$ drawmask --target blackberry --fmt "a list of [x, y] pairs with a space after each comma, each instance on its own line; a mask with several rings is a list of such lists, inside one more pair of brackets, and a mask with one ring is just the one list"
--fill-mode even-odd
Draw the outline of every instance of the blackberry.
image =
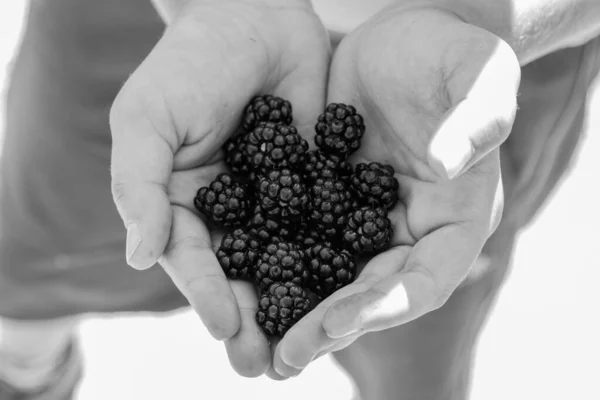
[[353, 197], [351, 192], [343, 181], [334, 179], [318, 179], [311, 188], [309, 208], [309, 214], [310, 222], [325, 239], [336, 243], [340, 240], [348, 219], [348, 214], [357, 207], [357, 202]]
[[361, 163], [356, 165], [355, 172], [351, 179], [351, 185], [361, 203], [367, 205], [376, 206], [380, 206], [390, 210], [395, 206], [398, 200], [398, 194], [399, 184], [394, 175], [394, 170], [392, 166], [375, 162], [367, 164]]
[[304, 252], [299, 247], [292, 243], [282, 241], [280, 242], [275, 241], [267, 245], [257, 263], [257, 268], [255, 272], [255, 280], [258, 285], [263, 288], [268, 286], [274, 282], [292, 282], [304, 288], [308, 282], [310, 277], [305, 264]]
[[387, 209], [381, 207], [373, 208], [369, 206], [364, 206], [350, 213], [343, 235], [343, 241], [346, 248], [355, 255], [371, 255], [385, 250], [389, 247], [393, 232], [391, 222], [388, 217]]
[[356, 262], [354, 256], [346, 250], [336, 250], [328, 243], [320, 243], [314, 245], [305, 251], [307, 261], [308, 269], [311, 275], [310, 289], [318, 296], [325, 298], [341, 288], [354, 281], [356, 274]]
[[252, 169], [258, 172], [266, 173], [270, 170], [287, 168], [292, 169], [298, 168], [301, 160], [308, 149], [308, 143], [298, 133], [295, 127], [273, 122], [261, 122], [247, 137], [245, 152], [247, 162]]
[[291, 282], [279, 283], [277, 282], [272, 284], [262, 291], [258, 306], [258, 310], [256, 316], [256, 320], [266, 334], [270, 336], [276, 336], [283, 337], [290, 328], [310, 311], [311, 303], [307, 293], [299, 286]]
[[253, 279], [257, 261], [261, 253], [261, 244], [260, 240], [242, 229], [237, 229], [230, 233], [226, 234], [223, 238], [220, 246], [216, 253], [216, 256], [227, 277], [233, 279], [244, 279], [249, 280]]
[[308, 202], [308, 197], [306, 188], [299, 174], [294, 173], [287, 169], [271, 171], [259, 179], [256, 185], [258, 199], [258, 203], [268, 216], [275, 218], [281, 221], [299, 221], [303, 214]]
[[340, 103], [330, 103], [319, 117], [315, 129], [316, 133], [315, 138], [315, 144], [325, 152], [337, 154], [341, 156], [346, 156], [357, 150], [360, 146], [361, 139], [365, 131], [365, 126], [362, 116], [358, 114], [353, 106]]
[[295, 234], [293, 238], [293, 242], [303, 249], [308, 248], [320, 242], [325, 240], [325, 237], [314, 227], [307, 223], [301, 223], [299, 229], [297, 229]]
[[195, 207], [201, 212], [217, 227], [232, 227], [241, 225], [245, 222], [249, 215], [251, 199], [250, 190], [246, 184], [235, 180], [230, 174], [224, 173], [220, 173], [216, 178], [208, 187], [203, 187], [198, 190], [194, 202]]
[[280, 122], [287, 125], [291, 124], [293, 119], [292, 114], [292, 106], [290, 102], [279, 97], [271, 95], [260, 95], [254, 97], [246, 107], [244, 111], [242, 125], [246, 131], [251, 131], [261, 122]]
[[251, 216], [248, 222], [247, 227], [252, 234], [259, 239], [260, 239], [263, 244], [267, 244], [272, 242], [274, 238], [280, 241], [290, 239], [292, 236], [292, 229], [289, 224], [271, 217], [258, 205], [255, 205]]
[[302, 163], [302, 170], [303, 176], [307, 182], [312, 183], [321, 178], [332, 178], [346, 180], [348, 181], [353, 172], [352, 167], [344, 158], [334, 154], [325, 153], [320, 150], [307, 152]]
[[242, 135], [238, 135], [231, 138], [223, 145], [223, 150], [225, 154], [225, 162], [230, 168], [234, 174], [247, 175], [250, 173], [249, 165], [245, 156], [245, 152], [247, 135], [243, 133]]

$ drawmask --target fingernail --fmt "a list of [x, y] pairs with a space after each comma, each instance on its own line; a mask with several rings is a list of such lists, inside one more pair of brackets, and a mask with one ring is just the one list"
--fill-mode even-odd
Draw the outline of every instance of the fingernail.
[[359, 329], [355, 326], [339, 326], [334, 325], [334, 326], [323, 327], [326, 333], [331, 339], [342, 339], [348, 336], [358, 333]]
[[437, 174], [444, 178], [453, 179], [460, 174], [473, 155], [473, 149], [469, 140], [464, 138], [448, 137], [451, 135], [438, 135], [432, 140], [429, 151], [429, 164]]
[[126, 259], [128, 264], [134, 268], [141, 269], [136, 266], [133, 259], [142, 241], [141, 235], [139, 231], [139, 227], [135, 224], [130, 224], [127, 229], [126, 250]]

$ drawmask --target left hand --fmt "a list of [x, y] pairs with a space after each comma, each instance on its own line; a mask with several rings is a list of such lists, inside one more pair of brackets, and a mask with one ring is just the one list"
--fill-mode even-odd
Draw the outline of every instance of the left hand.
[[353, 157], [353, 162], [374, 161], [391, 164], [400, 183], [400, 202], [390, 215], [395, 230], [391, 248], [366, 263], [356, 282], [336, 292], [295, 325], [280, 342], [274, 354], [273, 366], [280, 375], [287, 377], [295, 375], [317, 357], [346, 347], [362, 334], [396, 327], [442, 306], [467, 275], [486, 241], [496, 228], [502, 213], [503, 201], [498, 146], [508, 137], [516, 111], [516, 95], [520, 79], [520, 66], [511, 48], [499, 38], [486, 31], [464, 22], [451, 13], [432, 8], [390, 9], [371, 20], [343, 40], [335, 54], [330, 73], [328, 102], [341, 102], [354, 105], [364, 117], [367, 128], [361, 148]]

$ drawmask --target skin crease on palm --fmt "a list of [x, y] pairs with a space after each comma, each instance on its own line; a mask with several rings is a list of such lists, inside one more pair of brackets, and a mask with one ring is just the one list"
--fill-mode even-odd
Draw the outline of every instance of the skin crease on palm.
[[[181, 13], [181, 19], [172, 24], [155, 49], [124, 86], [110, 114], [113, 133], [113, 193], [126, 225], [153, 210], [152, 224], [140, 227], [144, 239], [133, 254], [138, 265], [146, 269], [161, 253], [160, 262], [214, 336], [224, 340], [232, 367], [243, 376], [267, 374], [276, 380], [297, 374], [316, 356], [347, 346], [357, 335], [332, 339], [358, 322], [360, 331], [385, 329], [410, 320], [441, 305], [467, 274], [485, 241], [496, 227], [502, 208], [498, 151], [494, 150], [473, 160], [456, 179], [440, 178], [431, 161], [431, 144], [441, 125], [454, 123], [454, 107], [476, 96], [475, 105], [491, 101], [488, 91], [495, 91], [493, 98], [504, 99], [497, 125], [508, 131], [512, 122], [520, 68], [511, 51], [500, 40], [445, 13], [429, 9], [383, 14], [342, 40], [329, 71], [328, 94], [325, 98], [330, 45], [325, 30], [315, 14], [305, 9], [259, 9], [229, 4], [212, 5], [211, 11]], [[402, 203], [391, 214], [395, 232], [391, 249], [370, 261], [355, 283], [335, 293], [301, 321], [278, 343], [269, 344], [254, 320], [257, 304], [256, 291], [250, 283], [227, 282], [213, 253], [222, 236], [208, 230], [191, 203], [197, 189], [208, 184], [224, 169], [220, 147], [233, 132], [244, 105], [255, 93], [273, 93], [293, 102], [295, 124], [312, 145], [312, 126], [328, 100], [354, 104], [365, 118], [367, 130], [360, 150], [351, 161], [375, 161], [393, 164], [400, 182]], [[484, 117], [462, 120], [467, 132]], [[381, 300], [393, 303], [391, 311], [383, 317]], [[504, 80], [493, 75], [503, 69]], [[133, 149], [145, 150], [132, 158]], [[239, 37], [251, 38], [241, 43]]]

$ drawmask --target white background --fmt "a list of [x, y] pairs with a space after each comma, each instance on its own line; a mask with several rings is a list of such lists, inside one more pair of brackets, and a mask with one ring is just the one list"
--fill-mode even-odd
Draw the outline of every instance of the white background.
[[[600, 297], [600, 247], [598, 231], [600, 220], [600, 156], [600, 112], [600, 97], [594, 96], [598, 100], [592, 101], [587, 139], [581, 144], [581, 154], [568, 179], [531, 228], [523, 233], [518, 246], [513, 270], [481, 339], [474, 374], [472, 400], [539, 399], [600, 399], [599, 377], [600, 339], [599, 313]], [[196, 317], [189, 312], [164, 318], [146, 316], [94, 319], [85, 323], [81, 329], [87, 367], [79, 398], [83, 400], [176, 399], [265, 399], [269, 398], [350, 400], [351, 395], [350, 383], [328, 358], [316, 362], [299, 377], [282, 383], [261, 379], [241, 379], [231, 371], [222, 345], [212, 340]], [[22, 0], [5, 0], [0, 7], [0, 75], [10, 58], [20, 27]]]

